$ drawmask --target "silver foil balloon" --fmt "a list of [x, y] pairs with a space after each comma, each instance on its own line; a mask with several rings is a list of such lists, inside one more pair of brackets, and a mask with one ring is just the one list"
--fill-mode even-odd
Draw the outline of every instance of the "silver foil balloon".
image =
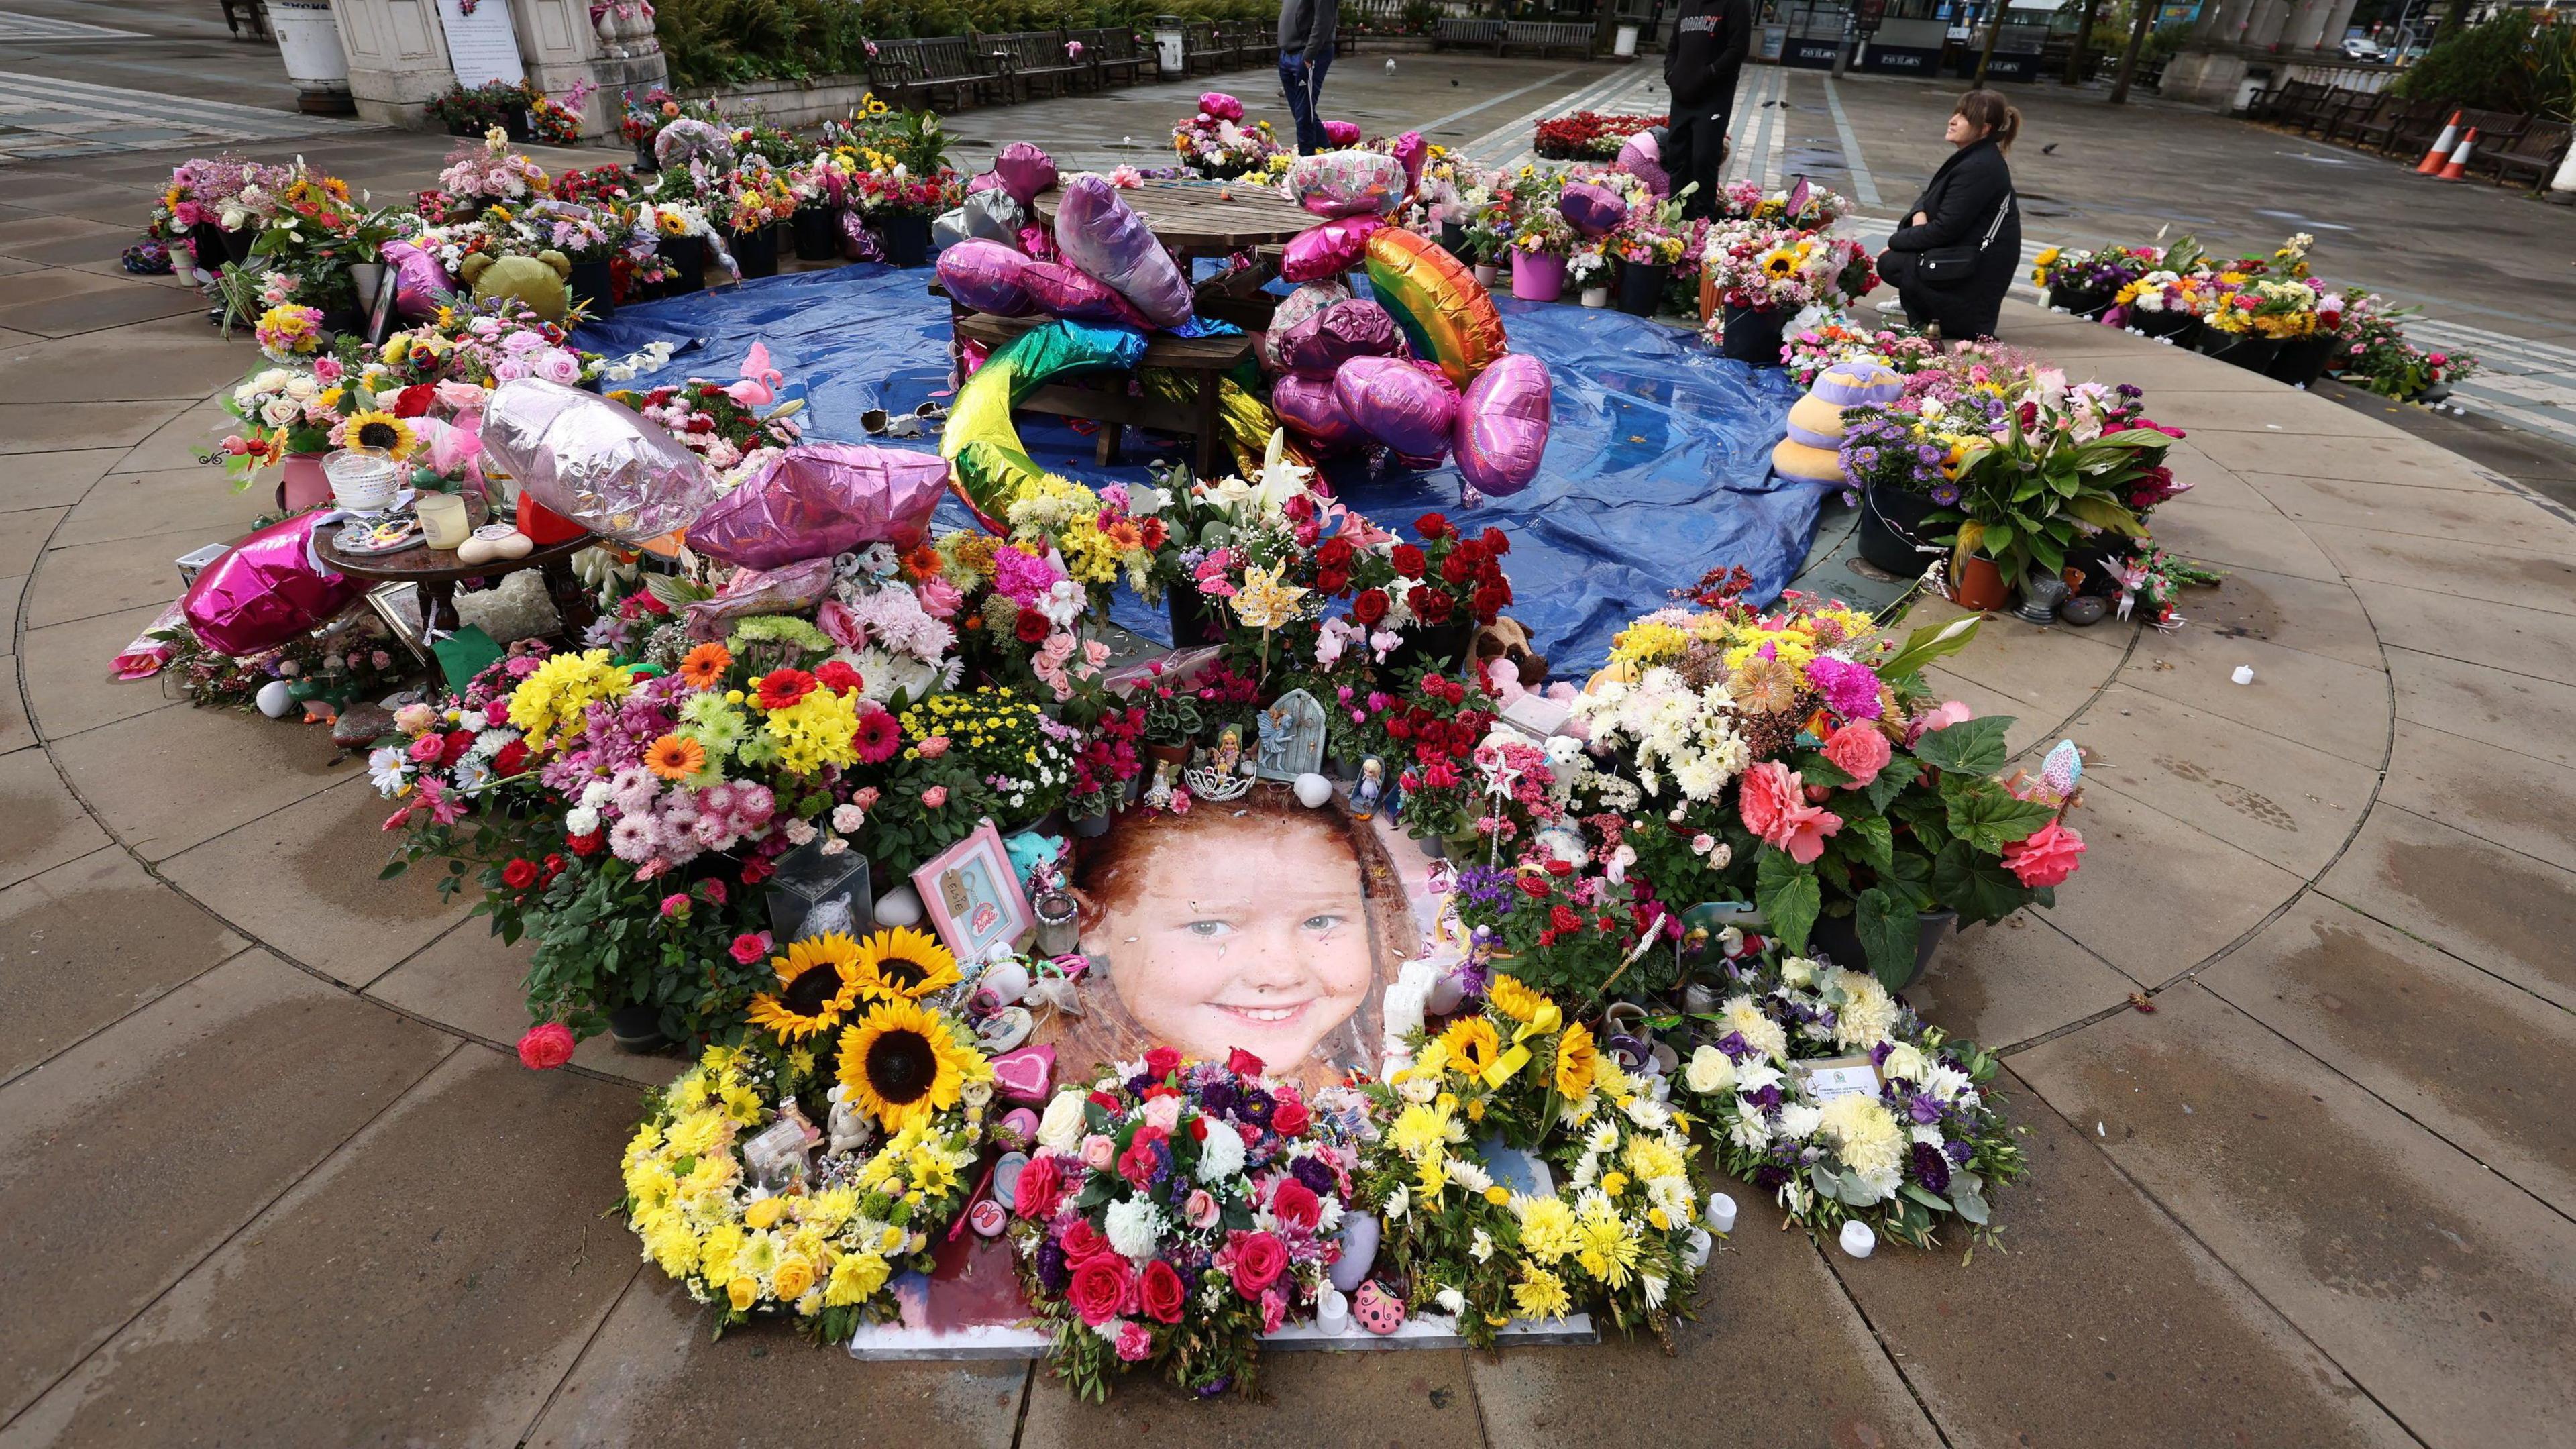
[[703, 642], [722, 641], [736, 620], [760, 615], [802, 613], [814, 608], [828, 593], [834, 577], [832, 558], [823, 556], [768, 570], [738, 569], [715, 597], [686, 605], [686, 632], [689, 638]]
[[828, 442], [801, 444], [779, 453], [738, 486], [703, 510], [687, 532], [687, 545], [701, 556], [747, 568], [772, 569], [805, 559], [830, 556], [881, 541], [907, 551], [925, 540], [931, 516], [948, 486], [949, 464], [936, 454]]
[[658, 426], [614, 400], [539, 379], [507, 380], [490, 395], [481, 428], [485, 472], [502, 471], [516, 478], [523, 493], [601, 537], [634, 545], [688, 527], [715, 497], [713, 481], [704, 463]]

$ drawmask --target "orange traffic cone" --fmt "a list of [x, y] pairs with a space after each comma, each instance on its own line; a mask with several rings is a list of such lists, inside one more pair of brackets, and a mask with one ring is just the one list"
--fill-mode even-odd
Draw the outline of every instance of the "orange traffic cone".
[[2435, 175], [2446, 162], [2449, 154], [2455, 147], [2460, 129], [2461, 112], [2456, 110], [2417, 168], [2418, 174]]
[[2478, 133], [2475, 127], [2471, 127], [2461, 136], [2459, 143], [2438, 175], [2438, 179], [2451, 180], [2462, 179], [2465, 167], [2471, 156]]

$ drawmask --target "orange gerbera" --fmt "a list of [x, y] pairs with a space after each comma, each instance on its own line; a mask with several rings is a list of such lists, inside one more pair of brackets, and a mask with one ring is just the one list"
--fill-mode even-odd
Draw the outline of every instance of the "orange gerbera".
[[1116, 519], [1101, 527], [1102, 534], [1121, 551], [1137, 550], [1142, 545], [1142, 531], [1134, 521], [1125, 519]]
[[697, 741], [674, 734], [666, 734], [656, 739], [645, 751], [644, 765], [662, 779], [677, 781], [694, 776], [705, 767], [706, 751]]
[[902, 562], [906, 572], [914, 581], [923, 581], [938, 575], [944, 570], [944, 560], [935, 546], [925, 543], [903, 556]]
[[735, 661], [723, 644], [711, 642], [694, 647], [683, 659], [678, 671], [684, 682], [694, 689], [703, 690], [716, 687], [722, 680], [724, 672]]

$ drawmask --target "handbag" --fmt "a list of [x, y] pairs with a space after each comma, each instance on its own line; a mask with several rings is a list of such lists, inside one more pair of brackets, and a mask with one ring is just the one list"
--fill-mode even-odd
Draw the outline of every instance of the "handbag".
[[1965, 281], [1972, 275], [1979, 257], [1994, 242], [2015, 198], [2008, 192], [1983, 236], [1973, 244], [1964, 242], [1918, 252], [1915, 277], [1919, 285], [1940, 288], [1955, 286]]

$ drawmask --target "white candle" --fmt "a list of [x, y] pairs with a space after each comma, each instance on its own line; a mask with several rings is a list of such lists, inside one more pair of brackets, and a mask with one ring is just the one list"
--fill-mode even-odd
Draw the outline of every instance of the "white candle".
[[1318, 1327], [1327, 1334], [1340, 1335], [1347, 1332], [1351, 1323], [1348, 1298], [1338, 1290], [1327, 1285], [1318, 1297], [1316, 1319]]
[[1722, 1234], [1731, 1232], [1738, 1217], [1738, 1206], [1728, 1193], [1715, 1192], [1708, 1199], [1705, 1212], [1705, 1223], [1708, 1229], [1716, 1233]]
[[2253, 668], [2249, 665], [2238, 665], [2233, 671], [2231, 675], [2232, 682], [2238, 685], [2249, 685], [2255, 677]]
[[1867, 1259], [1874, 1250], [1876, 1239], [1874, 1231], [1865, 1223], [1858, 1220], [1846, 1221], [1841, 1231], [1840, 1244], [1843, 1250], [1854, 1259]]
[[414, 505], [427, 544], [431, 549], [454, 550], [469, 537], [468, 516], [464, 501], [459, 495], [427, 493], [419, 496]]
[[1691, 1231], [1689, 1239], [1690, 1245], [1688, 1265], [1695, 1270], [1706, 1266], [1713, 1251], [1714, 1238], [1708, 1230], [1696, 1228]]

